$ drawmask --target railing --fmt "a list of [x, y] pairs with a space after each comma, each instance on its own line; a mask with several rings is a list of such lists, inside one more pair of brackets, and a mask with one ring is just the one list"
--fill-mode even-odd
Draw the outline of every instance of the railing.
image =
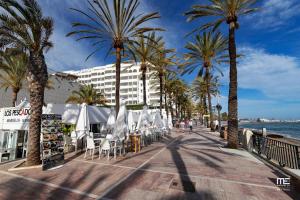
[[300, 169], [300, 163], [299, 146], [280, 141], [275, 139], [253, 134], [253, 150], [255, 150], [257, 154], [262, 155], [263, 155], [269, 160], [273, 159], [271, 160], [277, 161], [279, 165], [283, 167], [285, 166], [294, 169]]

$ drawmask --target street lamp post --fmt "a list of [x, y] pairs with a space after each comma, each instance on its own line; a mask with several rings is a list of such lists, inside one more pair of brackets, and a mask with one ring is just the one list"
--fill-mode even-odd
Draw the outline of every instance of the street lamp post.
[[222, 106], [218, 103], [216, 106], [216, 108], [218, 112], [218, 125], [219, 123], [218, 127], [218, 131], [221, 132], [221, 120], [220, 111], [222, 110]]

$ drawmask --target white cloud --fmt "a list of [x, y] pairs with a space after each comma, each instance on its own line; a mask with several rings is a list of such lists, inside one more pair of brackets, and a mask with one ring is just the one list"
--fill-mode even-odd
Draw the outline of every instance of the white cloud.
[[300, 66], [299, 61], [297, 58], [285, 55], [271, 54], [262, 49], [257, 49], [246, 47], [240, 49], [240, 51], [244, 56], [238, 65], [238, 75], [239, 87], [244, 88], [261, 90], [260, 91], [270, 98], [277, 99], [283, 99], [287, 101], [297, 101], [300, 97]]
[[295, 16], [300, 14], [299, 13], [300, 5], [299, 0], [268, 0], [264, 1], [260, 8], [260, 9], [256, 14], [252, 15], [249, 17], [252, 21], [255, 20], [255, 25], [253, 26], [260, 28], [278, 28], [278, 27], [283, 25], [288, 22], [288, 20]]

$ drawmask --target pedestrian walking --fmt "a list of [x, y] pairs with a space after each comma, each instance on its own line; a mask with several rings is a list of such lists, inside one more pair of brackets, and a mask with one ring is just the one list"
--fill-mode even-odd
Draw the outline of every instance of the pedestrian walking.
[[189, 124], [190, 132], [189, 131], [190, 135], [192, 133], [193, 125], [193, 121], [191, 120], [189, 120]]

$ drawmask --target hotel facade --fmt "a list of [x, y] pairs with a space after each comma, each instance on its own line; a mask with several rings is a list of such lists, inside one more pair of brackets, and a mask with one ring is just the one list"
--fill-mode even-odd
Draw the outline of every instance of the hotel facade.
[[[115, 85], [116, 79], [115, 64], [109, 64], [109, 65], [93, 67], [93, 68], [84, 69], [77, 71], [66, 71], [65, 73], [76, 75], [78, 77], [77, 81], [81, 84], [91, 85], [92, 84], [98, 91], [103, 93], [108, 101], [108, 105], [115, 105]], [[121, 63], [120, 88], [120, 98], [125, 99], [127, 105], [143, 104], [143, 88], [142, 73], [140, 70], [140, 64], [127, 64]], [[159, 81], [154, 80], [154, 72], [149, 70], [146, 74], [147, 79], [146, 84], [147, 104], [151, 106], [159, 106]]]

